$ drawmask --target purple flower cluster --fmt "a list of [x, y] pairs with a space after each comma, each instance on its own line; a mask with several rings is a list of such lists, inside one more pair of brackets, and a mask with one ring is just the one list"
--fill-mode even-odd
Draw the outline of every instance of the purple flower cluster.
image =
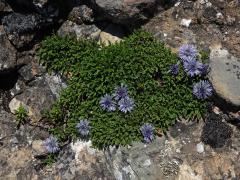
[[60, 150], [57, 139], [55, 137], [51, 136], [50, 137], [46, 139], [43, 143], [43, 146], [48, 153], [55, 153], [59, 151]]
[[101, 98], [100, 102], [100, 106], [105, 110], [109, 111], [114, 111], [116, 110], [116, 106], [118, 105], [118, 109], [123, 112], [125, 113], [130, 112], [134, 109], [135, 104], [133, 99], [130, 96], [129, 98], [128, 89], [126, 85], [121, 84], [121, 86], [115, 88], [115, 92], [114, 92], [113, 96], [107, 94]]
[[89, 121], [86, 119], [82, 119], [84, 120], [80, 120], [80, 122], [76, 125], [76, 129], [77, 128], [79, 133], [83, 136], [85, 136], [89, 135], [90, 129], [91, 129]]
[[197, 75], [203, 75], [207, 74], [208, 69], [208, 65], [206, 64], [200, 63], [200, 62], [196, 60], [197, 54], [197, 50], [195, 46], [191, 44], [183, 44], [179, 49], [179, 53], [178, 53], [181, 60], [182, 60], [185, 72], [191, 77], [193, 77]]
[[150, 143], [154, 138], [154, 128], [152, 124], [146, 123], [140, 128], [140, 130], [144, 138], [145, 142]]
[[[209, 67], [207, 64], [204, 64], [196, 60], [197, 56], [197, 50], [195, 46], [191, 44], [184, 44], [179, 48], [179, 52], [178, 54], [181, 60], [182, 60], [184, 71], [191, 77], [193, 77], [199, 75], [205, 75], [208, 73]], [[208, 81], [204, 80], [205, 81], [201, 81], [195, 84], [193, 88], [193, 94], [199, 99], [205, 99], [209, 97], [213, 94], [213, 89], [211, 85]], [[179, 65], [177, 64], [173, 64], [170, 68], [170, 72], [174, 75], [176, 76], [179, 72]]]

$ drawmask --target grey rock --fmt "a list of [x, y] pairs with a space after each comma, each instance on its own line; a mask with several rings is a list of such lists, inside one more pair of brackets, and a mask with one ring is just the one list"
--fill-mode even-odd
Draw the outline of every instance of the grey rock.
[[15, 122], [15, 117], [11, 114], [4, 111], [0, 110], [0, 165], [1, 169], [0, 170], [0, 175], [1, 179], [44, 179], [39, 176], [35, 168], [35, 164], [39, 164], [39, 161], [33, 157], [33, 150], [31, 145], [30, 147], [29, 139], [34, 141], [40, 138], [44, 138], [48, 136], [48, 132], [44, 130], [37, 127], [33, 127], [28, 125], [22, 126], [18, 129]]
[[10, 91], [12, 97], [14, 97], [19, 94], [20, 94], [24, 91], [26, 87], [25, 83], [21, 80], [18, 79], [14, 86]]
[[33, 155], [36, 156], [42, 155], [46, 154], [46, 152], [43, 146], [43, 140], [34, 140], [32, 143]]
[[5, 69], [14, 68], [16, 65], [16, 55], [17, 51], [16, 50], [12, 45], [7, 38], [6, 33], [4, 31], [2, 26], [0, 26], [0, 71], [4, 70]]
[[83, 6], [74, 7], [71, 12], [70, 11], [69, 17], [68, 19], [77, 24], [81, 24], [84, 23], [88, 24], [91, 23], [91, 25], [94, 21], [94, 13], [92, 9], [85, 5], [81, 5]]
[[21, 104], [25, 107], [28, 112], [29, 118], [33, 121], [31, 122], [36, 122], [40, 120], [42, 117], [42, 113], [46, 110], [50, 110], [57, 97], [58, 97], [60, 92], [67, 85], [60, 78], [60, 77], [55, 75], [49, 76], [50, 75], [46, 75], [44, 76], [36, 77], [31, 81], [28, 83], [24, 90], [21, 94], [17, 94], [11, 101], [9, 105], [9, 107], [12, 113], [15, 113], [15, 111]]
[[34, 14], [30, 14], [26, 15], [17, 13], [11, 13], [3, 18], [2, 22], [5, 30], [8, 36], [9, 40], [13, 43], [15, 47], [20, 48], [21, 48], [28, 45], [28, 44], [32, 42], [37, 33], [42, 28], [44, 21], [44, 20], [40, 15]]
[[209, 78], [217, 94], [228, 102], [231, 103], [236, 106], [240, 106], [240, 59], [233, 56], [225, 49], [221, 49], [220, 47], [215, 47], [211, 49], [210, 60], [210, 64], [211, 70], [209, 76]]
[[91, 2], [98, 12], [107, 19], [113, 22], [114, 23], [122, 24], [130, 26], [131, 25], [135, 25], [147, 20], [151, 17], [157, 7], [157, 0], [93, 0], [95, 1], [91, 1]]
[[85, 38], [98, 40], [100, 35], [101, 30], [95, 25], [94, 24], [90, 25], [83, 24], [79, 25], [76, 24], [71, 21], [68, 20], [64, 22], [58, 31], [58, 35], [63, 36], [69, 35], [77, 38], [78, 39]]

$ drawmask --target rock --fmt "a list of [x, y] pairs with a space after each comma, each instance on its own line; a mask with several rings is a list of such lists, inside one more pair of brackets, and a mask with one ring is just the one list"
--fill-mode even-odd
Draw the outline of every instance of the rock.
[[34, 159], [33, 154], [35, 151], [33, 150], [31, 145], [33, 140], [33, 145], [40, 138], [44, 138], [48, 136], [48, 132], [43, 130], [42, 128], [34, 127], [26, 125], [18, 128], [15, 122], [15, 117], [11, 114], [4, 111], [0, 110], [0, 165], [1, 169], [0, 170], [0, 175], [1, 179], [45, 179], [41, 177], [38, 177], [38, 173], [36, 169], [36, 164], [41, 163], [36, 159]]
[[20, 48], [21, 48], [28, 45], [34, 40], [34, 38], [41, 28], [42, 28], [44, 20], [43, 20], [41, 16], [34, 14], [30, 14], [26, 15], [17, 13], [11, 13], [3, 18], [2, 22], [4, 27], [4, 29], [7, 33], [9, 39], [13, 44], [15, 47]]
[[61, 90], [66, 87], [66, 84], [61, 80], [59, 76], [55, 75], [50, 76], [48, 75], [47, 75], [39, 77], [35, 77], [34, 80], [30, 81], [27, 85], [25, 90], [20, 94], [16, 95], [11, 101], [9, 105], [9, 107], [12, 113], [14, 113], [17, 108], [21, 105], [23, 105], [28, 112], [28, 115], [30, 119], [34, 122], [35, 122], [39, 121], [42, 117], [42, 113], [46, 110], [50, 110], [57, 97], [58, 97]]
[[198, 153], [203, 153], [204, 151], [204, 144], [200, 142], [200, 143], [197, 144], [196, 149]]
[[188, 28], [189, 27], [192, 20], [190, 19], [182, 19], [181, 21], [181, 25], [187, 27]]
[[46, 154], [46, 151], [43, 146], [43, 141], [41, 140], [34, 140], [32, 143], [33, 155], [36, 155], [34, 156], [39, 155], [37, 156], [41, 155]]
[[225, 49], [221, 49], [218, 45], [218, 47], [214, 47], [211, 49], [210, 60], [210, 64], [211, 70], [209, 76], [209, 78], [217, 94], [228, 102], [236, 106], [240, 106], [240, 59], [233, 56]]
[[5, 0], [0, 0], [0, 12], [11, 12], [12, 11], [11, 7], [7, 4]]
[[157, 0], [93, 0], [91, 1], [90, 1], [97, 11], [103, 16], [107, 19], [114, 23], [121, 24], [129, 26], [133, 26], [143, 22], [147, 20], [152, 16], [154, 12], [157, 7]]
[[218, 115], [212, 113], [212, 114], [208, 116], [206, 123], [204, 125], [202, 132], [201, 138], [204, 143], [209, 145], [213, 148], [220, 148], [229, 143], [230, 140], [232, 136], [232, 128], [225, 122], [223, 122], [223, 119]]
[[60, 13], [59, 4], [56, 4], [58, 3], [50, 0], [33, 0], [33, 2], [32, 2], [34, 7], [34, 11], [35, 9], [37, 13], [42, 15], [47, 21], [48, 22], [52, 22], [57, 20], [55, 19], [58, 19]]
[[73, 143], [72, 143], [63, 150], [65, 151], [60, 152], [60, 154], [58, 160], [55, 164], [55, 167], [52, 168], [53, 172], [48, 172], [48, 177], [53, 177], [57, 175], [60, 176], [60, 179], [84, 179], [88, 180], [93, 179], [105, 179], [114, 180], [113, 176], [112, 175], [107, 166], [106, 162], [104, 158], [104, 154], [102, 151], [94, 150], [94, 149], [89, 146], [91, 146], [91, 142], [89, 141], [85, 142], [79, 140]]
[[78, 39], [85, 38], [98, 40], [100, 35], [101, 30], [95, 25], [87, 25], [83, 24], [79, 25], [68, 20], [64, 22], [58, 31], [58, 35], [63, 36], [67, 36], [65, 35], [76, 37]]
[[113, 44], [117, 42], [120, 42], [125, 34], [124, 29], [119, 26], [117, 26], [112, 24], [108, 26], [107, 27], [107, 28], [103, 30], [100, 34], [100, 42], [106, 45]]
[[[10, 91], [12, 97], [14, 97], [19, 94], [20, 94], [24, 91], [26, 87], [25, 83], [21, 80], [18, 79], [14, 86]], [[14, 104], [16, 103], [12, 104], [10, 105], [12, 106], [16, 106]]]
[[12, 45], [7, 38], [7, 37], [4, 31], [2, 26], [0, 26], [0, 72], [5, 69], [7, 69], [14, 68], [16, 65], [16, 55], [17, 51], [16, 50]]
[[18, 72], [22, 79], [26, 82], [33, 80], [36, 76], [40, 76], [44, 75], [44, 72], [46, 75], [46, 69], [42, 66], [39, 63], [34, 57], [28, 55], [28, 54], [26, 55], [21, 56], [23, 57], [18, 57], [18, 64], [23, 64], [23, 65], [19, 70], [18, 68]]
[[9, 106], [11, 113], [16, 114], [16, 110], [21, 106], [25, 106], [25, 110], [26, 109], [26, 105], [24, 104], [19, 100], [15, 98], [13, 98], [9, 104]]
[[93, 23], [94, 21], [94, 14], [92, 9], [85, 5], [81, 5], [83, 6], [74, 7], [70, 13], [68, 19], [73, 22], [77, 24], [78, 24], [87, 23], [85, 24]]
[[178, 180], [201, 180], [203, 179], [201, 175], [200, 174], [196, 174], [192, 168], [187, 164], [185, 164], [185, 163], [181, 165], [180, 168], [178, 175], [179, 176], [175, 179]]

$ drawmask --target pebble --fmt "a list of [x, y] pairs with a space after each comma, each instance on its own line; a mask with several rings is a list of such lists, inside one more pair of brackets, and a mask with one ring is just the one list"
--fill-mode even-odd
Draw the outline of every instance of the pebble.
[[201, 142], [197, 144], [196, 148], [198, 153], [203, 153], [204, 151], [204, 144]]

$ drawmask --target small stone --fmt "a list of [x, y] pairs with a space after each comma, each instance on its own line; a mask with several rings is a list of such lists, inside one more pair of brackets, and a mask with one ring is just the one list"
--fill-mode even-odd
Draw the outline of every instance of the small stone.
[[190, 19], [182, 19], [180, 24], [183, 26], [188, 28], [189, 27], [192, 20]]
[[33, 154], [36, 155], [38, 155], [45, 154], [45, 150], [43, 146], [43, 141], [41, 140], [34, 140], [32, 143]]
[[197, 144], [196, 149], [198, 153], [203, 153], [204, 151], [204, 144], [201, 142]]
[[9, 106], [11, 113], [15, 114], [17, 109], [22, 105], [22, 102], [18, 100], [15, 98], [14, 98], [10, 101]]
[[151, 165], [151, 161], [152, 160], [148, 159], [144, 161], [143, 166], [147, 167]]

